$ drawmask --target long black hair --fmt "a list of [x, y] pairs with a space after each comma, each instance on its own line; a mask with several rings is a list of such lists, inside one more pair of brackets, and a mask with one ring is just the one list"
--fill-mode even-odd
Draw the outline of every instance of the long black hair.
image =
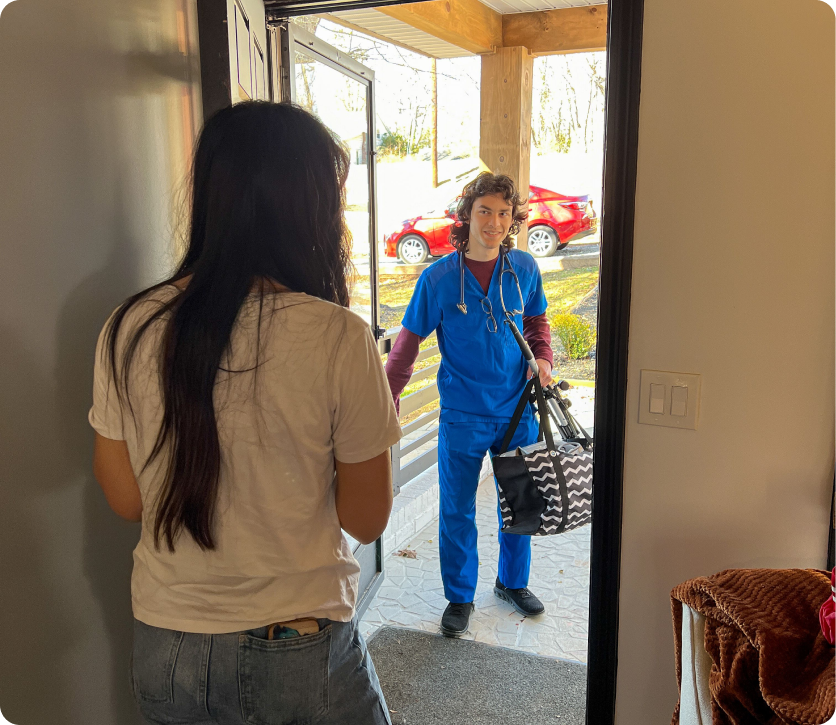
[[496, 175], [484, 170], [476, 177], [466, 184], [459, 199], [456, 213], [457, 221], [450, 229], [450, 242], [453, 247], [462, 253], [467, 252], [470, 232], [470, 222], [473, 205], [477, 199], [487, 195], [500, 194], [506, 203], [511, 204], [513, 220], [508, 234], [502, 243], [507, 249], [513, 248], [514, 244], [512, 237], [519, 233], [522, 224], [526, 219], [529, 213], [524, 209], [528, 199], [522, 198], [513, 180], [508, 175]]
[[[145, 467], [165, 451], [168, 459], [165, 477], [155, 502], [154, 542], [158, 549], [163, 538], [171, 552], [178, 534], [185, 529], [203, 551], [216, 548], [213, 526], [218, 496], [221, 452], [212, 391], [240, 308], [254, 287], [260, 295], [259, 315], [266, 295], [276, 289], [271, 282], [348, 307], [347, 270], [350, 264], [350, 238], [344, 222], [344, 188], [350, 158], [338, 139], [315, 117], [297, 106], [253, 101], [226, 108], [207, 120], [196, 146], [191, 175], [189, 241], [183, 258], [172, 277], [129, 298], [115, 313], [107, 331], [105, 347], [121, 401], [130, 405], [127, 382], [137, 348], [145, 332], [158, 320], [165, 325], [160, 354], [161, 387], [164, 409], [161, 426]], [[123, 357], [117, 367], [117, 335], [128, 311], [151, 291], [187, 279], [189, 283], [170, 300], [162, 304], [125, 340]]]

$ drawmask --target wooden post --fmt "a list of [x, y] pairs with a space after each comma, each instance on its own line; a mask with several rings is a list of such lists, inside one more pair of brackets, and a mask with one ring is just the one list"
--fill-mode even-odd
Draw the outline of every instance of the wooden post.
[[[530, 173], [530, 142], [531, 132], [533, 56], [526, 47], [518, 46], [497, 49], [494, 54], [482, 56], [481, 65], [480, 144], [480, 160], [482, 168], [497, 174], [506, 174], [514, 180], [521, 195], [526, 199], [529, 193]], [[527, 251], [527, 230], [524, 225], [517, 238], [517, 248]]]
[[432, 182], [433, 188], [438, 188], [438, 182], [438, 94], [437, 71], [437, 60], [433, 57], [431, 66], [432, 82], [432, 133], [431, 137], [432, 173]]

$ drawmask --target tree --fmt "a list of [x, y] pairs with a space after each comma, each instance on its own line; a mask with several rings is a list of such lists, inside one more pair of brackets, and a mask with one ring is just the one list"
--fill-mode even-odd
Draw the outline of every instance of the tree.
[[[385, 130], [378, 143], [381, 152], [401, 156], [413, 154], [432, 145], [433, 132], [432, 117], [433, 106], [432, 83], [435, 64], [434, 60], [420, 58], [394, 45], [365, 35], [331, 22], [321, 24], [318, 18], [293, 18], [311, 32], [327, 28], [327, 40], [356, 61], [371, 66], [381, 62], [410, 71], [416, 82], [405, 86], [398, 104], [398, 116], [388, 122], [377, 116]], [[347, 88], [341, 99], [348, 110], [361, 110], [360, 98], [353, 98], [353, 91]], [[310, 71], [307, 75], [301, 76], [302, 106], [309, 92], [305, 84], [309, 79]]]
[[576, 143], [583, 144], [583, 151], [589, 151], [599, 139], [602, 132], [605, 94], [604, 53], [582, 54], [544, 57], [537, 60], [537, 72], [535, 78], [535, 97], [536, 111], [533, 115], [532, 132], [532, 145], [540, 151], [568, 152]]

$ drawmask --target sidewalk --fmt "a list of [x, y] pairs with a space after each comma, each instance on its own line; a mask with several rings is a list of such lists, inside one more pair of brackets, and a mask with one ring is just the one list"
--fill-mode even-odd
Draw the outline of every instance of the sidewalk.
[[[471, 620], [469, 633], [463, 638], [512, 648], [527, 652], [587, 663], [589, 566], [590, 562], [590, 525], [558, 536], [532, 537], [532, 565], [530, 588], [545, 604], [546, 612], [539, 617], [523, 618], [510, 605], [495, 597], [493, 591], [498, 559], [496, 493], [492, 476], [482, 479], [477, 496], [477, 525], [479, 529], [480, 574], [475, 600], [476, 610]], [[440, 574], [437, 538], [438, 522], [437, 516], [403, 548], [416, 552], [416, 558], [408, 558], [389, 551], [384, 566], [386, 577], [375, 599], [370, 605], [361, 621], [361, 631], [366, 638], [381, 625], [391, 625], [436, 632], [446, 604]]]

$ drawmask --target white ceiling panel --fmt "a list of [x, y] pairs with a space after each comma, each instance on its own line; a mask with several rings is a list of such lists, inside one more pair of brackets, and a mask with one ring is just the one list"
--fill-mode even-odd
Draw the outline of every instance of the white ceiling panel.
[[481, 0], [485, 5], [502, 14], [506, 14], [578, 7], [583, 7], [602, 4], [601, 0]]
[[435, 58], [448, 58], [469, 56], [473, 54], [459, 47], [441, 40], [430, 34], [414, 28], [408, 24], [390, 17], [374, 9], [361, 9], [355, 10], [334, 12], [324, 16], [330, 19], [344, 22], [361, 30], [370, 31], [370, 34], [378, 36]]

